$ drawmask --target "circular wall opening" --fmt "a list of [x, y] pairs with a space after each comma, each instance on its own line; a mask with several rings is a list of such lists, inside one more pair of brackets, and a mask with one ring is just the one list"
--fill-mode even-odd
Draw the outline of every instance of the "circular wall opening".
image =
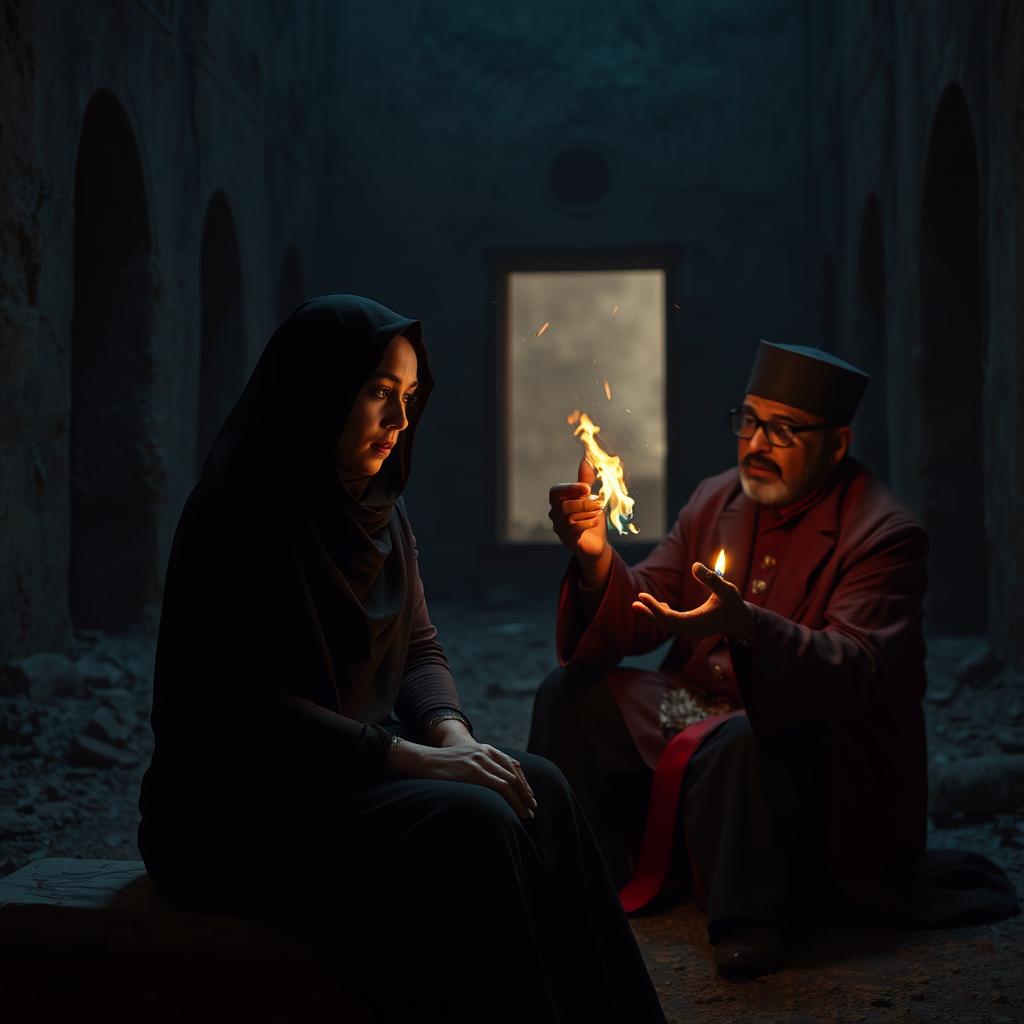
[[581, 208], [597, 204], [607, 195], [611, 184], [611, 169], [605, 156], [595, 146], [579, 145], [563, 150], [550, 164], [548, 177], [549, 187], [554, 197], [561, 203], [571, 207]]

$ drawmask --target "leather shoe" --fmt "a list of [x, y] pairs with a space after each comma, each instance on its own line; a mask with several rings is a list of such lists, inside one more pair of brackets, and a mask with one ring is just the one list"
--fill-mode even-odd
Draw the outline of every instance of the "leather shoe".
[[717, 970], [724, 977], [732, 979], [749, 978], [779, 970], [783, 967], [785, 959], [782, 938], [776, 929], [763, 925], [748, 925], [724, 937], [716, 944], [714, 957]]

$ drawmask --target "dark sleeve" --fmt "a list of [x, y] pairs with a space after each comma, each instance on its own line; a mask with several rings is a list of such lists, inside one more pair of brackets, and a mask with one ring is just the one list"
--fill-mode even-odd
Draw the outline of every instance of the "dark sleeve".
[[730, 643], [737, 680], [747, 711], [756, 730], [763, 735], [777, 734], [810, 723], [836, 722], [883, 702], [905, 699], [900, 687], [910, 685], [897, 670], [909, 646], [919, 636], [926, 567], [927, 537], [920, 525], [906, 521], [880, 532], [853, 554], [829, 600], [823, 629], [810, 629], [763, 608], [754, 608], [754, 629], [748, 646]]
[[446, 656], [437, 636], [437, 632], [430, 619], [420, 576], [416, 565], [410, 582], [412, 606], [410, 639], [401, 686], [397, 695], [395, 712], [402, 722], [419, 730], [433, 712], [443, 708], [461, 710], [459, 698]]
[[342, 771], [368, 775], [386, 774], [386, 755], [392, 741], [389, 733], [380, 727], [357, 722], [296, 694], [285, 687], [268, 691], [264, 712], [268, 713], [265, 719], [268, 730], [279, 730], [284, 733], [286, 749], [294, 751], [319, 771]]
[[[571, 561], [562, 582], [557, 615], [557, 650], [561, 665], [610, 667], [626, 656], [643, 654], [653, 650], [671, 637], [661, 624], [633, 610], [631, 606], [640, 591], [648, 592], [675, 608], [684, 607], [684, 591], [692, 580], [690, 569], [692, 562], [689, 535], [693, 510], [701, 498], [699, 488], [680, 512], [672, 529], [645, 560], [632, 567], [627, 566], [617, 551], [613, 552], [611, 574], [601, 602], [592, 618], [588, 621], [583, 610], [579, 592], [580, 581], [575, 557]], [[684, 658], [692, 645], [682, 641]]]

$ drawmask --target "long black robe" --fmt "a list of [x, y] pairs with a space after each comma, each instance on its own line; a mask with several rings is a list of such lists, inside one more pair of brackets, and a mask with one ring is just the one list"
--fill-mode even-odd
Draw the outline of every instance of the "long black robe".
[[[663, 1021], [652, 985], [580, 807], [557, 768], [542, 759], [521, 755], [539, 804], [536, 818], [523, 822], [497, 793], [476, 785], [390, 776], [384, 760], [391, 730], [416, 738], [426, 716], [443, 707], [458, 708], [458, 697], [423, 599], [412, 534], [399, 496], [408, 474], [413, 435], [432, 382], [416, 323], [356, 296], [329, 296], [300, 306], [271, 339], [242, 397], [221, 432], [180, 520], [168, 569], [155, 672], [153, 761], [142, 783], [140, 848], [152, 878], [174, 899], [197, 905], [216, 905], [290, 924], [334, 950], [334, 961], [384, 1018], [570, 1021]], [[334, 446], [354, 399], [397, 334], [408, 337], [419, 353], [420, 409], [359, 501], [346, 490], [334, 467]]]

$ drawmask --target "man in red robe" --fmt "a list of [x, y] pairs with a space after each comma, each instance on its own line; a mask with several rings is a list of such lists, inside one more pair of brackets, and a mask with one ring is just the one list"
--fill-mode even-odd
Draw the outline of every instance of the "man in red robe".
[[[928, 801], [922, 700], [926, 683], [921, 620], [927, 544], [925, 532], [878, 479], [848, 454], [853, 416], [869, 377], [823, 350], [761, 342], [742, 405], [729, 414], [738, 445], [738, 467], [700, 483], [667, 536], [644, 561], [630, 568], [607, 542], [604, 513], [590, 495], [593, 472], [581, 462], [580, 482], [556, 485], [549, 493], [554, 530], [573, 554], [560, 594], [556, 645], [562, 667], [545, 680], [536, 697], [529, 749], [558, 763], [583, 804], [629, 911], [652, 899], [685, 845], [695, 900], [706, 910], [718, 968], [724, 975], [756, 973], [780, 967], [787, 942], [809, 909], [831, 899], [858, 902], [886, 875], [913, 862], [924, 850]], [[616, 667], [622, 657], [649, 652], [671, 638], [671, 647], [658, 672]], [[727, 561], [723, 579], [709, 568], [722, 548]]]

